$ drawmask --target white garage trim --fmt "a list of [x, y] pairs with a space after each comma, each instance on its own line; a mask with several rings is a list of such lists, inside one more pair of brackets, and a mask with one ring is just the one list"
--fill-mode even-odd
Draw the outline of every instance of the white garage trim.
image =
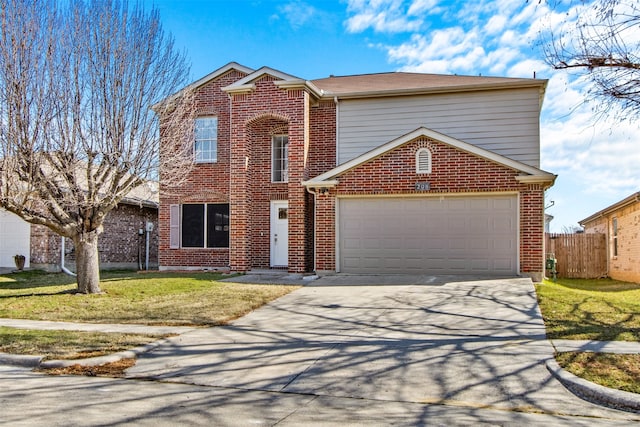
[[[372, 274], [389, 273], [421, 273], [433, 271], [437, 274], [517, 274], [520, 270], [520, 200], [518, 192], [474, 193], [365, 195], [347, 195], [338, 197], [336, 201], [336, 272], [366, 273], [369, 268]], [[381, 223], [390, 225], [380, 237], [367, 238], [366, 227], [380, 227]], [[388, 219], [398, 217], [403, 213], [414, 216], [414, 221], [424, 221], [413, 230], [409, 228], [416, 222], [405, 222], [401, 216], [397, 223]], [[445, 223], [448, 231], [429, 222], [428, 217], [421, 214], [432, 209], [433, 221]], [[362, 204], [349, 206], [351, 219], [344, 210], [349, 200], [362, 200]], [[394, 198], [399, 204], [376, 206], [376, 202]], [[500, 206], [501, 220], [492, 221], [495, 204]], [[345, 221], [351, 221], [355, 228], [348, 228], [346, 236], [344, 228], [348, 225]], [[434, 199], [447, 200], [445, 205], [432, 203]], [[477, 240], [473, 241], [473, 231], [477, 231]], [[380, 216], [366, 214], [379, 211]], [[462, 212], [457, 218], [450, 213]], [[491, 252], [484, 257], [484, 249]], [[436, 227], [429, 232], [428, 226]], [[349, 250], [344, 245], [352, 245]], [[362, 251], [370, 251], [364, 256]], [[454, 218], [457, 222], [447, 220]], [[433, 235], [433, 239], [427, 237]]]

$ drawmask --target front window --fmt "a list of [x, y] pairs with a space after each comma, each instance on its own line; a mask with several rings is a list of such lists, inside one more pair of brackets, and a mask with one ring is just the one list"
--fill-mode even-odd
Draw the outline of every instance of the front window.
[[194, 146], [195, 152], [195, 158], [196, 162], [217, 162], [217, 128], [218, 122], [217, 117], [201, 117], [196, 119], [195, 126], [195, 142]]
[[272, 182], [288, 182], [288, 135], [278, 135], [272, 137]]
[[229, 204], [182, 204], [181, 237], [182, 247], [205, 248], [225, 248], [229, 247]]

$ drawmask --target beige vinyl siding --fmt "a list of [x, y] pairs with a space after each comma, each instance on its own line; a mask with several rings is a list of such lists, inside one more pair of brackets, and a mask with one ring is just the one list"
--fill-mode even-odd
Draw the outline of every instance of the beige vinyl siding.
[[365, 99], [340, 101], [338, 112], [338, 165], [343, 163], [376, 147], [423, 126], [531, 166], [539, 167], [539, 110], [540, 94], [538, 88], [491, 91]]

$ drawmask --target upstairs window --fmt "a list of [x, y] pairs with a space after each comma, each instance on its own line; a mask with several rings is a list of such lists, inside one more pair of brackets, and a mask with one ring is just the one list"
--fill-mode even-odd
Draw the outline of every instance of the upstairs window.
[[272, 182], [288, 182], [288, 135], [277, 135], [272, 137]]
[[195, 161], [201, 163], [217, 161], [217, 128], [218, 122], [217, 117], [201, 117], [196, 119], [195, 126], [195, 142], [194, 146], [195, 152]]
[[426, 148], [420, 148], [416, 153], [416, 174], [426, 174], [431, 173], [432, 169], [432, 158], [430, 150]]

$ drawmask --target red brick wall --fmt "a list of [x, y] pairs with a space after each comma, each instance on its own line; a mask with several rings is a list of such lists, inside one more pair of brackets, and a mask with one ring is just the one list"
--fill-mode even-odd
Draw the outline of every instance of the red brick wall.
[[[147, 222], [151, 222], [155, 225], [153, 230], [150, 234], [149, 267], [157, 267], [158, 259], [158, 220], [157, 209], [124, 204], [120, 204], [107, 215], [104, 224], [104, 232], [99, 236], [98, 249], [101, 268], [137, 268], [140, 261], [144, 264], [146, 256], [146, 235], [139, 236], [138, 229], [144, 229]], [[59, 269], [61, 244], [61, 237], [44, 226], [36, 225], [31, 225], [31, 264], [32, 268]], [[74, 246], [71, 239], [65, 239], [65, 258], [68, 267], [73, 265], [75, 258]]]
[[169, 218], [170, 206], [174, 204], [193, 203], [229, 203], [230, 157], [230, 135], [231, 117], [229, 96], [220, 89], [242, 78], [247, 74], [232, 70], [198, 88], [196, 99], [198, 114], [202, 116], [216, 116], [218, 120], [218, 144], [217, 163], [197, 163], [189, 173], [184, 184], [178, 189], [170, 189], [163, 186], [161, 181], [160, 192], [160, 205], [159, 218], [160, 224], [159, 239], [159, 260], [162, 267], [167, 269], [183, 267], [199, 267], [224, 268], [229, 265], [229, 249], [211, 248], [197, 248], [171, 249], [169, 243]]
[[[339, 185], [331, 191], [331, 195], [318, 196], [318, 208], [316, 214], [318, 226], [316, 247], [318, 251], [316, 262], [318, 270], [335, 270], [335, 201], [332, 196], [349, 195], [412, 194], [454, 193], [520, 192], [520, 270], [524, 273], [534, 273], [543, 271], [543, 236], [544, 229], [543, 200], [544, 192], [541, 186], [520, 184], [515, 179], [519, 172], [490, 161], [459, 150], [437, 141], [422, 138], [407, 144], [342, 174], [339, 178]], [[432, 174], [416, 174], [415, 152], [421, 147], [428, 147], [432, 154]], [[430, 190], [417, 192], [415, 188], [416, 182], [430, 182]]]
[[[231, 140], [234, 148], [231, 158], [231, 236], [232, 246], [230, 260], [231, 269], [235, 271], [245, 271], [255, 267], [269, 267], [269, 244], [270, 200], [289, 200], [289, 272], [305, 272], [311, 269], [311, 259], [307, 251], [310, 246], [310, 217], [309, 200], [301, 183], [307, 176], [304, 166], [305, 105], [308, 101], [306, 93], [301, 90], [281, 90], [273, 84], [274, 77], [266, 76], [254, 82], [256, 89], [252, 93], [233, 96], [233, 114]], [[271, 134], [285, 129], [289, 137], [289, 184], [271, 184]]]
[[[310, 144], [308, 162], [309, 166], [308, 171], [309, 179], [331, 170], [336, 166], [336, 104], [332, 101], [322, 101], [310, 109]], [[310, 245], [307, 250], [310, 257], [309, 264], [314, 265], [313, 255], [317, 251], [315, 269], [318, 271], [333, 270], [335, 265], [335, 232], [332, 221], [327, 222], [327, 218], [335, 218], [335, 198], [319, 195], [308, 204], [311, 211], [309, 215], [311, 219], [318, 222], [310, 227], [311, 234], [308, 239]], [[312, 233], [315, 228], [324, 230], [320, 233]], [[315, 202], [315, 215], [313, 210]]]

